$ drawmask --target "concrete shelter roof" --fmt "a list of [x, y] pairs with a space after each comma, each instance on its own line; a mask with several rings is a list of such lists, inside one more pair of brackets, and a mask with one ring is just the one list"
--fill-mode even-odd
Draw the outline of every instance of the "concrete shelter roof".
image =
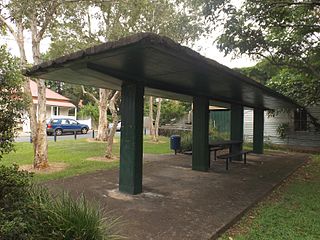
[[46, 79], [105, 88], [120, 90], [123, 81], [143, 83], [146, 87], [145, 94], [174, 99], [191, 101], [193, 96], [205, 96], [214, 101], [243, 104], [245, 106], [267, 109], [294, 108], [299, 107], [293, 100], [213, 60], [204, 57], [198, 53], [173, 41], [169, 38], [150, 33], [140, 33], [112, 42], [108, 42], [58, 58], [52, 61], [45, 62], [26, 70], [25, 75]]

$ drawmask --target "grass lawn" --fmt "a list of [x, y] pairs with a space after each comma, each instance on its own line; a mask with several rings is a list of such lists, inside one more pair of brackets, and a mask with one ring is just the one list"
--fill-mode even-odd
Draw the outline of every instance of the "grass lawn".
[[239, 223], [225, 233], [220, 239], [235, 239], [239, 240], [246, 239], [250, 239], [254, 240], [259, 239], [273, 240], [278, 239], [288, 239], [292, 240], [297, 239], [320, 239], [320, 155], [316, 155], [310, 163], [297, 171], [288, 181], [273, 192], [268, 198], [246, 214]]
[[[99, 142], [89, 142], [85, 139], [79, 139], [77, 140], [63, 140], [55, 142], [49, 141], [48, 151], [49, 164], [54, 162], [57, 163], [65, 163], [69, 165], [64, 170], [57, 172], [43, 174], [37, 173], [34, 177], [36, 181], [43, 181], [60, 178], [76, 175], [101, 169], [107, 169], [116, 168], [120, 165], [118, 161], [109, 162], [95, 161], [88, 161], [87, 158], [96, 157], [102, 157], [104, 154], [106, 144]], [[16, 143], [16, 151], [4, 156], [2, 160], [0, 160], [0, 164], [9, 165], [13, 163], [20, 165], [32, 164], [33, 160], [33, 151], [32, 144], [28, 143]], [[144, 140], [144, 153], [161, 154], [172, 152], [169, 147], [169, 138], [160, 137], [159, 143], [153, 143], [147, 135]], [[120, 148], [119, 138], [115, 138], [113, 150], [114, 155], [118, 157]]]

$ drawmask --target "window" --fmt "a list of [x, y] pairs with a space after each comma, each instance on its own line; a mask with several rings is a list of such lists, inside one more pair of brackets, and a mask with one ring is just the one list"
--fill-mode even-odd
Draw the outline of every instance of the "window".
[[51, 124], [59, 124], [60, 120], [61, 119], [53, 119], [52, 121], [51, 119]]
[[73, 120], [69, 120], [70, 124], [75, 125], [77, 125], [77, 122]]
[[53, 114], [54, 116], [58, 116], [60, 114], [59, 109], [59, 107], [58, 106], [54, 106], [53, 109]]
[[305, 109], [296, 109], [294, 113], [294, 123], [295, 131], [307, 131], [307, 113]]
[[61, 124], [70, 124], [69, 121], [70, 120], [62, 119], [61, 122]]

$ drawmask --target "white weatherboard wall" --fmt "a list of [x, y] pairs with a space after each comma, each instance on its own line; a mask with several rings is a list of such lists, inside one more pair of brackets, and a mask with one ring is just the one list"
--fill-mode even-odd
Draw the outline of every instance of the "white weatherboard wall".
[[[291, 112], [287, 113], [281, 113], [274, 117], [270, 117], [265, 111], [264, 128], [264, 141], [267, 143], [280, 144], [284, 144], [300, 146], [315, 147], [320, 147], [320, 133], [315, 131], [314, 126], [310, 125], [310, 129], [307, 131], [294, 131], [294, 114], [292, 110]], [[253, 110], [244, 110], [244, 139], [249, 142], [252, 142], [253, 134]], [[277, 132], [277, 127], [282, 123], [289, 123], [289, 131], [286, 139], [280, 139]], [[309, 107], [308, 110], [311, 114], [318, 119], [320, 119], [320, 106]]]

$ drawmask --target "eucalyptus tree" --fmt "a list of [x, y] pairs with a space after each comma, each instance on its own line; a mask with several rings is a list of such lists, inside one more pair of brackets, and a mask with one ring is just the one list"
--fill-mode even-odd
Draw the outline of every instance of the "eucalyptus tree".
[[[72, 51], [91, 46], [101, 42], [111, 41], [139, 32], [151, 32], [167, 36], [183, 44], [191, 44], [209, 30], [202, 20], [202, 10], [197, 1], [179, 0], [156, 0], [109, 1], [97, 0], [95, 1], [79, 2], [77, 6], [65, 12], [66, 17], [60, 19], [60, 22], [51, 28], [52, 42], [49, 53], [52, 57], [56, 57]], [[99, 131], [98, 135], [100, 139], [108, 139], [106, 156], [111, 156], [110, 147], [113, 141], [113, 131], [106, 131], [107, 119], [106, 115], [108, 108], [113, 114], [113, 126], [116, 126], [117, 118], [114, 111], [111, 110], [114, 104], [113, 100], [118, 100], [120, 93], [116, 91], [101, 89], [99, 91], [99, 99], [93, 100], [98, 104], [100, 111]], [[159, 110], [155, 125], [158, 129], [161, 110], [161, 100], [157, 102]], [[84, 92], [90, 92], [85, 87]], [[153, 103], [153, 99], [149, 104]]]
[[[21, 67], [23, 68], [27, 66], [26, 47], [26, 40], [30, 35], [31, 39], [33, 63], [37, 64], [41, 63], [41, 58], [40, 47], [41, 41], [45, 38], [49, 28], [54, 24], [55, 20], [63, 8], [64, 1], [60, 0], [49, 1], [43, 0], [36, 0], [32, 1], [26, 0], [0, 0], [0, 22], [3, 35], [11, 35], [19, 47]], [[48, 149], [46, 135], [46, 109], [45, 86], [44, 80], [39, 79], [35, 79], [37, 84], [38, 100], [37, 106], [35, 109], [33, 102], [29, 83], [29, 79], [26, 79], [24, 86], [25, 91], [29, 97], [28, 113], [30, 118], [30, 123], [34, 149], [34, 168], [46, 168], [48, 165]]]

